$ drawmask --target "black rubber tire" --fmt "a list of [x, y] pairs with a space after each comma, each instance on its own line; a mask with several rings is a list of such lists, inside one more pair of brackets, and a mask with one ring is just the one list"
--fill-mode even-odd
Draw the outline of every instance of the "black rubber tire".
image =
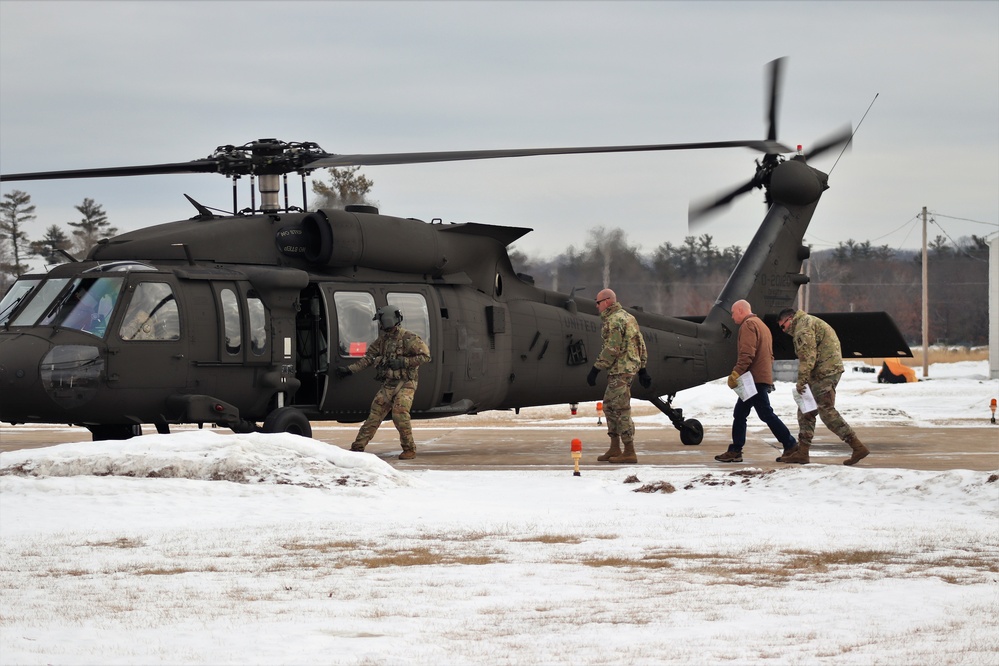
[[699, 445], [703, 439], [703, 428], [701, 423], [694, 419], [689, 419], [683, 422], [683, 426], [680, 430], [680, 438], [683, 445]]
[[312, 434], [311, 424], [303, 412], [295, 407], [287, 406], [273, 410], [266, 418], [262, 428], [263, 432], [270, 433], [285, 432], [311, 438]]

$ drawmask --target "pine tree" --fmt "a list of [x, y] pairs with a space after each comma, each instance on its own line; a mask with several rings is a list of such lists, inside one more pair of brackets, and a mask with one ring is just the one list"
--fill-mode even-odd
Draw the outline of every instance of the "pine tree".
[[66, 253], [72, 247], [72, 242], [58, 225], [53, 224], [47, 228], [45, 236], [41, 239], [31, 242], [30, 251], [33, 255], [44, 257], [48, 265], [55, 264], [62, 262], [60, 250]]
[[101, 238], [113, 236], [118, 232], [117, 228], [111, 226], [107, 216], [101, 205], [95, 203], [93, 199], [85, 198], [82, 204], [74, 207], [84, 216], [80, 222], [68, 222], [69, 226], [74, 227], [73, 234], [77, 251], [77, 258], [84, 258]]
[[23, 228], [26, 223], [36, 218], [34, 214], [35, 206], [30, 203], [31, 199], [30, 195], [20, 190], [16, 190], [3, 196], [5, 201], [0, 202], [0, 273], [17, 277], [24, 273], [27, 267], [22, 265], [21, 260], [29, 251], [28, 247], [29, 243], [27, 235]]

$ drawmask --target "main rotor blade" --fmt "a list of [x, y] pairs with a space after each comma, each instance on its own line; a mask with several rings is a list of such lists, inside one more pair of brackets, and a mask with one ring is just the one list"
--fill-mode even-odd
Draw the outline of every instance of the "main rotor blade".
[[805, 154], [806, 162], [813, 159], [825, 152], [845, 144], [849, 146], [853, 133], [852, 126], [848, 124], [831, 134], [817, 142], [817, 145]]
[[448, 151], [405, 153], [334, 155], [322, 157], [303, 166], [307, 169], [352, 166], [394, 165], [441, 162], [551, 155], [635, 152], [745, 147], [765, 153], [791, 153], [791, 149], [775, 141], [750, 140], [752, 141], [732, 141], [591, 147], [480, 150], [464, 151]]
[[782, 90], [783, 76], [783, 66], [786, 58], [782, 57], [774, 60], [768, 63], [768, 87], [770, 94], [768, 113], [769, 126], [768, 127], [768, 139], [775, 142], [777, 135], [777, 117], [779, 104]]
[[203, 159], [189, 162], [152, 165], [54, 171], [0, 175], [0, 181], [4, 182], [42, 180], [90, 178], [172, 174], [181, 173], [213, 173], [218, 172], [218, 161], [213, 159]]
[[695, 226], [699, 222], [709, 213], [715, 210], [726, 206], [732, 202], [735, 198], [752, 190], [761, 186], [755, 178], [740, 186], [714, 199], [703, 200], [697, 203], [690, 204], [688, 211], [688, 228]]

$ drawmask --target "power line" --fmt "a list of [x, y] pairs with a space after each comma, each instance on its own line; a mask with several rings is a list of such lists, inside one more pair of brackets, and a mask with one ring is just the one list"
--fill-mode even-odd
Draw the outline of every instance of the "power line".
[[933, 216], [939, 217], [962, 221], [970, 222], [980, 224], [999, 227], [999, 222], [987, 222], [966, 218], [951, 216], [933, 211], [930, 211]]
[[943, 227], [934, 218], [930, 218], [930, 221], [938, 227], [950, 241], [960, 253], [971, 259], [983, 262], [987, 262], [987, 259], [975, 257], [968, 253], [966, 249], [957, 243]]

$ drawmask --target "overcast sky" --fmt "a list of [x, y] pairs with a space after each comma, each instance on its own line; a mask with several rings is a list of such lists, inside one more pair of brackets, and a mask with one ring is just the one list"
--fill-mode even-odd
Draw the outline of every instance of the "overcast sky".
[[[202, 2], [36, 2], [0, 0], [0, 170], [5, 173], [176, 162], [207, 157], [217, 146], [273, 137], [286, 141], [314, 141], [332, 154], [659, 143], [763, 138], [766, 134], [764, 72], [770, 59], [788, 56], [778, 136], [786, 145], [810, 144], [849, 122], [856, 128], [877, 94], [849, 152], [837, 163], [806, 240], [821, 250], [851, 238], [897, 248], [919, 246], [921, 206], [935, 213], [929, 236], [986, 236], [999, 228], [999, 2]], [[746, 149], [632, 155], [545, 157], [429, 165], [364, 167], [382, 212], [397, 216], [530, 227], [535, 230], [513, 246], [531, 255], [551, 255], [586, 242], [593, 227], [621, 228], [644, 253], [687, 236], [687, 204], [750, 179], [756, 155]], [[27, 230], [34, 240], [51, 224], [79, 220], [75, 206], [88, 196], [104, 207], [113, 225], [124, 231], [194, 215], [183, 192], [209, 206], [231, 209], [231, 186], [221, 175], [176, 175], [95, 180], [4, 183], [4, 194], [18, 188], [31, 194], [39, 218]], [[747, 245], [764, 213], [761, 194], [755, 191], [694, 232], [712, 234], [718, 246]], [[838, 155], [829, 152], [813, 165], [829, 170]]]

